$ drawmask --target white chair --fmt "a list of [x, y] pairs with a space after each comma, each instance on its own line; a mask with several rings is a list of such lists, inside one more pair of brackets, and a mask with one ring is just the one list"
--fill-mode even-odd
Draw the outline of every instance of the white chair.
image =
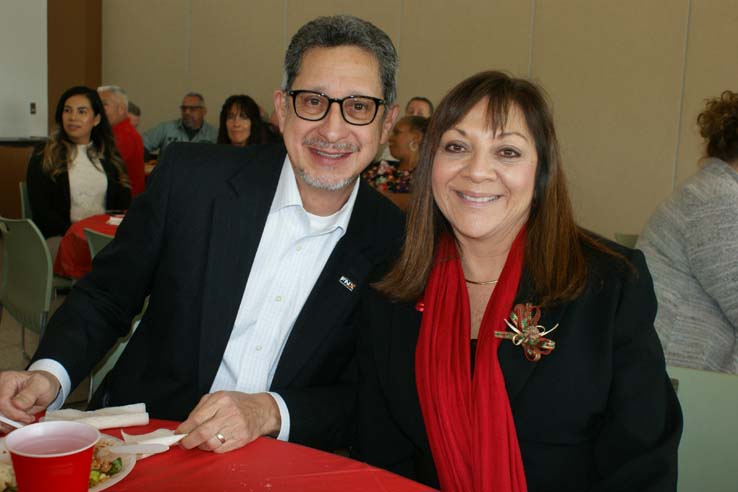
[[0, 301], [7, 312], [21, 324], [21, 341], [23, 354], [26, 358], [25, 329], [29, 329], [40, 335], [44, 332], [49, 314], [51, 303], [53, 278], [51, 257], [46, 242], [38, 229], [30, 219], [7, 219], [0, 216], [0, 232], [3, 237], [3, 276], [0, 285]]
[[738, 375], [734, 375], [670, 366], [666, 369], [675, 384], [684, 417], [684, 429], [679, 451], [678, 492], [735, 492], [738, 488]]

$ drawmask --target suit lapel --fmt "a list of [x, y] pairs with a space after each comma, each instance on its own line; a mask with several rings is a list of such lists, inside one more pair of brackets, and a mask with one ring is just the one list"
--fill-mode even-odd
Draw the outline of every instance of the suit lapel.
[[[503, 340], [498, 350], [498, 357], [505, 380], [509, 399], [511, 403], [523, 389], [542, 359], [537, 362], [528, 361], [524, 355], [522, 347], [516, 346], [509, 340]], [[565, 310], [564, 305], [541, 309], [541, 317], [538, 324], [548, 329], [560, 322]], [[525, 303], [538, 304], [534, 296], [529, 277], [524, 269], [516, 299], [514, 304]], [[555, 331], [547, 336], [555, 341], [559, 334]]]
[[228, 181], [229, 189], [216, 198], [213, 206], [202, 312], [200, 355], [199, 388], [201, 392], [208, 392], [221, 361], [231, 333], [276, 188], [284, 158], [284, 149], [278, 147], [266, 155], [258, 154], [243, 164], [243, 169]]
[[[288, 338], [272, 382], [272, 387], [282, 387], [289, 385], [327, 337], [335, 331], [348, 329], [347, 322], [358, 300], [359, 291], [367, 286], [363, 284], [374, 265], [369, 248], [373, 244], [374, 238], [372, 210], [367, 206], [365, 185], [362, 183], [356, 199], [347, 231], [335, 247], [298, 316]], [[352, 289], [344, 280], [354, 284]]]

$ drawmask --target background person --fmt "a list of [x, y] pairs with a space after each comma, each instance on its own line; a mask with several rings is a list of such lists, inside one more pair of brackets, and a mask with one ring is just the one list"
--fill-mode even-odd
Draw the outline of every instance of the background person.
[[721, 96], [707, 101], [706, 108], [698, 117], [700, 132], [705, 141], [706, 157], [699, 172], [656, 209], [639, 238], [636, 247], [643, 251], [653, 278], [659, 308], [655, 323], [668, 363], [679, 366], [738, 374], [738, 114], [738, 93], [725, 91]]
[[189, 92], [183, 99], [180, 107], [181, 115], [180, 119], [164, 122], [144, 132], [142, 136], [146, 153], [146, 161], [150, 154], [157, 151], [161, 154], [168, 145], [173, 142], [215, 143], [217, 138], [217, 130], [204, 119], [207, 113], [204, 97], [198, 92]]
[[219, 117], [219, 127], [217, 144], [228, 144], [241, 147], [248, 145], [271, 143], [277, 141], [271, 133], [267, 125], [261, 117], [259, 107], [252, 98], [246, 95], [232, 95], [226, 99], [221, 109]]
[[57, 237], [49, 242], [54, 257], [59, 240], [73, 222], [113, 209], [118, 210], [128, 209], [131, 198], [129, 184], [122, 159], [117, 153], [112, 132], [99, 95], [94, 89], [80, 86], [70, 88], [62, 94], [57, 104], [54, 118], [56, 127], [44, 146], [32, 154], [27, 168], [27, 185], [34, 222], [46, 238]]
[[128, 114], [129, 120], [134, 128], [137, 128], [139, 124], [141, 115], [141, 110], [139, 106], [129, 100], [128, 103]]
[[677, 450], [682, 424], [679, 405], [665, 370], [663, 354], [653, 324], [656, 306], [652, 283], [642, 255], [595, 236], [575, 225], [561, 165], [552, 116], [540, 89], [528, 82], [497, 72], [482, 72], [458, 84], [442, 101], [429, 126], [414, 184], [415, 188], [402, 255], [374, 293], [369, 292], [359, 318], [359, 363], [361, 382], [356, 457], [449, 492], [523, 491], [676, 490]]
[[412, 177], [415, 170], [420, 153], [420, 148], [428, 123], [428, 118], [413, 116], [409, 117], [405, 116], [397, 122], [389, 138], [389, 152], [399, 160], [382, 160], [372, 165], [362, 174], [362, 178], [366, 180], [369, 184], [386, 196], [402, 210], [406, 212], [410, 201], [412, 185]]
[[356, 330], [353, 322], [359, 296], [369, 285], [369, 272], [386, 263], [401, 245], [403, 214], [358, 177], [387, 137], [397, 116], [396, 95], [397, 54], [388, 35], [370, 23], [350, 16], [320, 17], [298, 29], [285, 54], [283, 86], [273, 95], [286, 145], [245, 146], [173, 144], [165, 153], [145, 193], [134, 200], [113, 241], [94, 258], [92, 272], [80, 280], [49, 323], [28, 371], [0, 372], [0, 413], [28, 423], [40, 409], [57, 407], [118, 339], [130, 330], [130, 322], [150, 293], [148, 307], [127, 347], [92, 399], [92, 408], [144, 401], [151, 417], [183, 421], [177, 431], [188, 434], [181, 446], [219, 452], [234, 450], [264, 434], [328, 450], [346, 446], [351, 431], [356, 392], [354, 366]]
[[125, 164], [126, 170], [130, 184], [132, 198], [143, 192], [145, 186], [144, 151], [142, 138], [130, 122], [128, 115], [128, 100], [126, 92], [120, 86], [109, 85], [97, 88], [103, 103], [105, 112], [113, 132], [117, 149]]
[[434, 109], [433, 103], [428, 98], [420, 96], [415, 96], [408, 101], [405, 110], [405, 116], [418, 116], [428, 118], [432, 116]]

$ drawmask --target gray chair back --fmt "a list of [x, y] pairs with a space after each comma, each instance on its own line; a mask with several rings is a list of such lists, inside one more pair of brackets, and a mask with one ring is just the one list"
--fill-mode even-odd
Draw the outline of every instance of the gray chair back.
[[19, 182], [19, 186], [21, 205], [21, 217], [25, 219], [32, 219], [32, 211], [29, 197], [26, 182]]
[[677, 488], [679, 492], [703, 491], [708, 492], [735, 492], [738, 485], [738, 375], [713, 372], [679, 367], [669, 366], [667, 371], [675, 386], [684, 417], [684, 428], [679, 450], [679, 475]]
[[[3, 238], [3, 275], [0, 284], [0, 301], [7, 312], [25, 329], [29, 329], [42, 336], [45, 328], [50, 308], [52, 292], [52, 260], [45, 240], [35, 224], [29, 219], [8, 219], [0, 216], [0, 232]], [[22, 330], [22, 345], [25, 356], [25, 330]]]
[[91, 229], [85, 228], [84, 233], [87, 240], [90, 252], [92, 258], [94, 258], [99, 251], [100, 251], [112, 240], [114, 236], [109, 235], [101, 233]]

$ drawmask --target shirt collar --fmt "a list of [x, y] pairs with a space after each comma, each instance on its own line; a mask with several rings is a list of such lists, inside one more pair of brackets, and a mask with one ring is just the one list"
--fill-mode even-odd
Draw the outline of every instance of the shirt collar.
[[[295, 174], [288, 155], [286, 155], [283, 164], [279, 180], [272, 204], [270, 209], [270, 213], [276, 212], [289, 207], [297, 207], [308, 217], [312, 216], [316, 217], [305, 210], [303, 204], [297, 184], [297, 178]], [[339, 227], [344, 233], [347, 229], [358, 192], [359, 186], [359, 178], [357, 178], [353, 186], [353, 190], [346, 202], [338, 212], [330, 216], [333, 220], [328, 221], [326, 229], [334, 230]]]

